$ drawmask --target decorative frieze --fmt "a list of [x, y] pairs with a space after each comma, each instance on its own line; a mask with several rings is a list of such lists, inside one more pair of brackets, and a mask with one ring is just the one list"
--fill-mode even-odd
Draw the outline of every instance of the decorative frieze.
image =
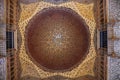
[[55, 4], [59, 4], [69, 1], [73, 1], [71, 0], [19, 0], [22, 2], [20, 3], [28, 4], [37, 2], [42, 1], [43, 1]]
[[71, 1], [69, 0], [44, 0], [44, 1], [52, 3], [57, 4], [63, 3], [67, 1]]

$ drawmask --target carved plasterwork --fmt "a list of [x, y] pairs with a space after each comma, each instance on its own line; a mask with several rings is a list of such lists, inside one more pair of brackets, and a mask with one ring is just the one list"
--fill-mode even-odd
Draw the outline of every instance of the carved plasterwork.
[[[94, 35], [95, 27], [96, 23], [95, 25], [94, 15], [93, 6], [94, 8], [94, 3], [87, 4], [83, 4], [76, 1], [75, 3], [75, 1], [71, 1], [57, 5], [51, 3], [43, 2], [45, 1], [41, 1], [39, 2], [28, 4], [21, 4], [21, 12], [22, 10], [20, 17], [19, 24], [19, 28], [22, 40], [21, 42], [20, 53], [19, 55], [22, 67], [22, 77], [27, 76], [32, 76], [37, 78], [41, 78], [41, 79], [52, 76], [59, 75], [66, 77], [72, 78], [76, 78], [82, 76], [89, 75], [94, 76], [94, 70], [93, 72], [94, 67], [94, 63], [96, 56], [96, 54], [94, 44]], [[82, 16], [86, 23], [89, 27], [89, 28], [91, 35], [91, 44], [90, 46], [89, 53], [83, 62], [77, 67], [70, 71], [64, 72], [58, 72], [60, 73], [54, 72], [48, 72], [43, 70], [38, 67], [31, 61], [26, 53], [26, 52], [24, 44], [25, 37], [24, 36], [25, 32], [25, 28], [29, 21], [36, 13], [40, 11], [44, 8], [47, 8], [53, 6], [51, 7], [56, 6], [61, 6], [73, 9], [75, 11], [81, 16]]]

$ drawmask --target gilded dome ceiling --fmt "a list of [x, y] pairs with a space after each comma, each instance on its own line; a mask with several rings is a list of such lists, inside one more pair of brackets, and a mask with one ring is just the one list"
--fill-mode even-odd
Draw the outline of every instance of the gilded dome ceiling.
[[29, 56], [32, 60], [37, 65], [42, 68], [46, 70], [55, 70], [60, 71], [67, 70], [71, 69], [81, 63], [86, 56], [88, 52], [90, 44], [90, 33], [88, 27], [85, 23], [83, 19], [77, 13], [71, 9], [63, 7], [53, 7], [49, 8], [46, 8], [36, 14], [29, 22], [26, 28], [25, 37], [25, 42], [26, 50]]

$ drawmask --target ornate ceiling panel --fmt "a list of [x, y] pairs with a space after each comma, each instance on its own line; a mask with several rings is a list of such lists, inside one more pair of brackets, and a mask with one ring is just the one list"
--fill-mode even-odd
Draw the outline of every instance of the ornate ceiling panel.
[[[19, 55], [22, 67], [22, 75], [21, 75], [25, 80], [25, 76], [30, 76], [36, 78], [44, 79], [51, 76], [59, 75], [64, 77], [73, 78], [71, 79], [77, 78], [83, 76], [88, 76], [86, 75], [94, 76], [94, 63], [96, 56], [96, 54], [95, 49], [94, 44], [95, 46], [94, 41], [95, 27], [96, 25], [94, 17], [94, 12], [93, 10], [94, 6], [94, 2], [92, 2], [88, 4], [87, 5], [87, 1], [86, 4], [76, 1], [71, 1], [59, 4], [58, 6], [58, 4], [54, 4], [42, 1], [38, 2], [37, 2], [29, 4], [22, 4], [21, 2], [21, 14], [19, 22], [19, 29], [21, 37], [20, 53]], [[88, 26], [90, 33], [90, 45], [89, 52], [87, 56], [85, 58], [81, 63], [81, 64], [69, 71], [61, 72], [56, 72], [46, 71], [39, 67], [32, 61], [31, 60], [26, 52], [25, 43], [25, 34], [26, 26], [27, 26], [29, 22], [33, 17], [37, 13], [41, 11], [45, 8], [54, 7], [60, 7], [63, 6], [61, 7], [71, 8], [73, 10], [83, 18], [85, 22]], [[80, 80], [80, 79], [81, 78], [77, 79]], [[34, 6], [34, 10], [33, 8]]]

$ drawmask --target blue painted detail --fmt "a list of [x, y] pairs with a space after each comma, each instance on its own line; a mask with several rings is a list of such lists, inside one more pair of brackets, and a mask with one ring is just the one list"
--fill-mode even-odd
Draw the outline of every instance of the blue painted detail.
[[103, 48], [107, 48], [107, 31], [101, 31], [100, 34], [100, 47]]
[[7, 49], [12, 48], [14, 48], [14, 32], [6, 32], [6, 37], [7, 41], [6, 39], [7, 46], [6, 44]]

